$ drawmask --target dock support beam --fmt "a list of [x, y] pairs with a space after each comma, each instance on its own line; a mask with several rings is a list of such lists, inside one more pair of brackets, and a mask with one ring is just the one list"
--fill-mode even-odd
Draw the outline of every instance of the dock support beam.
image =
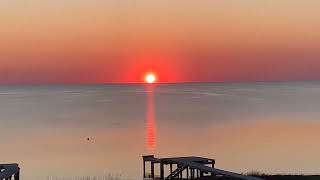
[[145, 168], [146, 170], [145, 165], [145, 160], [143, 160], [143, 178], [146, 178], [146, 175]]
[[194, 169], [193, 168], [189, 169], [191, 170], [191, 179], [194, 179]]
[[189, 179], [189, 167], [187, 167], [186, 170], [186, 179]]
[[151, 178], [152, 178], [156, 177], [154, 175], [154, 164], [155, 163], [151, 162]]
[[20, 171], [18, 171], [14, 176], [14, 180], [19, 180], [20, 176]]
[[[215, 162], [215, 160], [212, 160], [211, 163], [212, 168], [214, 168]], [[216, 175], [215, 174], [211, 172], [211, 175], [212, 177]]]
[[160, 163], [160, 178], [163, 179], [164, 179], [164, 164], [162, 163]]
[[204, 172], [202, 171], [200, 171], [200, 177], [204, 177]]

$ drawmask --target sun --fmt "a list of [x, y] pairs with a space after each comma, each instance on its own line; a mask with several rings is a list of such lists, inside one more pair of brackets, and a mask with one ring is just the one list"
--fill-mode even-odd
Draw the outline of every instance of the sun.
[[149, 84], [151, 84], [155, 83], [157, 79], [155, 74], [153, 73], [149, 73], [145, 75], [145, 82]]

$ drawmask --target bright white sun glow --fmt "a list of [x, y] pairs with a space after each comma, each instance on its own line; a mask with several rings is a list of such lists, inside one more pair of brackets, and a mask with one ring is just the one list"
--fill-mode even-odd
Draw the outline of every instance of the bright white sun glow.
[[154, 74], [150, 73], [151, 74], [147, 74], [145, 77], [145, 81], [150, 84], [151, 84], [155, 83], [156, 79], [156, 76]]

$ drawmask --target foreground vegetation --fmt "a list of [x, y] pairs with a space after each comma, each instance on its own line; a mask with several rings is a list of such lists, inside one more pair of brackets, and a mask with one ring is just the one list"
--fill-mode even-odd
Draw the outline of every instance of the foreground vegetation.
[[[279, 174], [275, 175], [262, 173], [258, 172], [251, 172], [244, 175], [247, 175], [257, 177], [267, 180], [320, 180], [320, 175], [283, 175]], [[94, 176], [88, 177], [90, 176], [82, 177], [70, 177], [66, 178], [56, 177], [49, 177], [45, 180], [123, 180], [123, 178], [121, 178], [121, 175], [108, 175], [104, 176]], [[213, 178], [211, 177], [204, 177], [198, 179], [205, 180], [209, 180]], [[220, 177], [216, 179], [222, 180], [227, 179], [225, 180], [229, 180], [229, 178], [226, 178]]]
[[293, 175], [287, 174], [289, 175], [275, 174], [277, 175], [268, 174], [257, 172], [251, 172], [245, 175], [247, 175], [257, 177], [268, 180], [303, 180], [320, 180], [320, 175], [305, 175], [301, 174], [297, 175]]
[[122, 180], [121, 175], [120, 175], [108, 174], [110, 175], [100, 176], [92, 176], [76, 177], [63, 177], [65, 178], [59, 177], [49, 177], [45, 180]]

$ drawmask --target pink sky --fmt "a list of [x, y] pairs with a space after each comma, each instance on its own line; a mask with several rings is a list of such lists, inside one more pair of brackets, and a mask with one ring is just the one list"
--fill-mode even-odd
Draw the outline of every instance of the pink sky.
[[251, 0], [225, 1], [194, 0], [186, 1], [154, 1], [144, 0], [136, 1], [126, 0], [118, 1], [114, 0], [106, 1], [94, 0], [90, 1], [78, 0], [63, 1], [35, 0], [22, 1], [14, 0], [1, 0], [0, 8], [0, 84], [59, 83], [80, 83], [141, 82], [141, 76], [147, 71], [154, 71], [158, 74], [160, 82], [213, 81], [276, 81], [299, 80], [320, 80], [320, 22], [319, 1], [282, 0], [256, 1]]

